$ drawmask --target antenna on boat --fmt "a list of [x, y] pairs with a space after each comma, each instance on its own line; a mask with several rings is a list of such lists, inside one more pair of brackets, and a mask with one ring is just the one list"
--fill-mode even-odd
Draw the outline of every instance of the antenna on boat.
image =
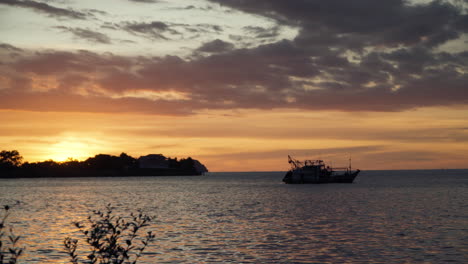
[[352, 167], [351, 166], [351, 155], [350, 153], [349, 160], [349, 170], [350, 172]]

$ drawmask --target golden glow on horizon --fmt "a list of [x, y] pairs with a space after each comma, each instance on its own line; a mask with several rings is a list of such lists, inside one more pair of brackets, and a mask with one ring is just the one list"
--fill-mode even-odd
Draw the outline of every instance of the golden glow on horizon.
[[70, 158], [80, 160], [82, 160], [94, 155], [92, 155], [89, 151], [90, 148], [88, 144], [81, 142], [76, 139], [70, 138], [61, 141], [48, 147], [45, 155], [43, 160], [51, 159], [55, 161], [60, 162], [65, 161]]
[[204, 111], [194, 116], [161, 116], [138, 114], [114, 114], [7, 111], [0, 111], [0, 143], [1, 149], [9, 150], [17, 149], [27, 162], [49, 160], [64, 161], [70, 158], [82, 160], [97, 154], [119, 155], [122, 151], [134, 157], [154, 153], [161, 153], [167, 156], [181, 158], [190, 156], [203, 162], [210, 171], [233, 171], [284, 170], [288, 168], [286, 157], [289, 153], [300, 159], [319, 157], [336, 165], [346, 164], [349, 154], [353, 159], [353, 166], [364, 169], [468, 168], [468, 129], [466, 125], [468, 118], [468, 108], [426, 108], [412, 111], [388, 113], [354, 112], [307, 112], [296, 110], [272, 110]]

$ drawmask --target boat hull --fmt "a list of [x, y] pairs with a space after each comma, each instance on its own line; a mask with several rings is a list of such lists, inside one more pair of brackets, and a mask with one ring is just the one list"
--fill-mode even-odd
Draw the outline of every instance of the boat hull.
[[361, 170], [357, 170], [353, 172], [345, 172], [341, 174], [329, 175], [321, 175], [317, 176], [317, 174], [305, 172], [301, 170], [292, 170], [288, 171], [282, 181], [289, 184], [311, 184], [334, 183], [352, 183], [357, 176]]

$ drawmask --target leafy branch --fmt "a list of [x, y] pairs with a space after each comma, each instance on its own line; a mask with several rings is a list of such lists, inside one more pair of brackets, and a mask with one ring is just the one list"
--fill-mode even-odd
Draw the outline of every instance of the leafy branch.
[[[4, 205], [4, 211], [3, 216], [0, 217], [0, 264], [15, 264], [22, 253], [24, 249], [17, 246], [19, 239], [20, 241], [20, 236], [16, 236], [13, 232], [13, 230], [10, 226], [7, 233], [3, 230], [6, 229], [6, 221], [10, 213], [9, 212], [10, 207], [8, 205]], [[7, 237], [6, 242], [3, 241], [4, 237]]]
[[80, 260], [76, 252], [78, 245], [78, 240], [68, 237], [64, 241], [64, 246], [70, 257], [71, 263], [76, 264], [80, 263], [119, 264], [135, 264], [142, 254], [150, 242], [154, 241], [155, 235], [150, 231], [143, 237], [139, 239], [139, 231], [148, 226], [154, 217], [149, 216], [139, 211], [137, 214], [131, 213], [128, 219], [113, 215], [112, 205], [108, 204], [105, 211], [92, 210], [92, 215], [88, 216], [87, 221], [81, 222], [74, 222], [74, 224], [84, 236], [87, 244], [90, 246], [90, 251], [85, 260]]

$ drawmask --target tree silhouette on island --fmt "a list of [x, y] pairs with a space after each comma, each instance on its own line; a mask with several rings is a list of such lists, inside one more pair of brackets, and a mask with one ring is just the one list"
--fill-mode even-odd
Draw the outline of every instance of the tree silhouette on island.
[[57, 162], [52, 160], [48, 160], [40, 162], [22, 162], [23, 158], [17, 150], [8, 151], [4, 150], [0, 152], [0, 178], [25, 178], [48, 177], [95, 177], [104, 176], [108, 177], [117, 176], [174, 176], [201, 175], [209, 170], [197, 160], [190, 157], [181, 159], [166, 157], [161, 154], [153, 154], [142, 156], [137, 159], [126, 154], [122, 153], [118, 156], [106, 154], [98, 154], [83, 161], [79, 161], [71, 158], [63, 162]]

